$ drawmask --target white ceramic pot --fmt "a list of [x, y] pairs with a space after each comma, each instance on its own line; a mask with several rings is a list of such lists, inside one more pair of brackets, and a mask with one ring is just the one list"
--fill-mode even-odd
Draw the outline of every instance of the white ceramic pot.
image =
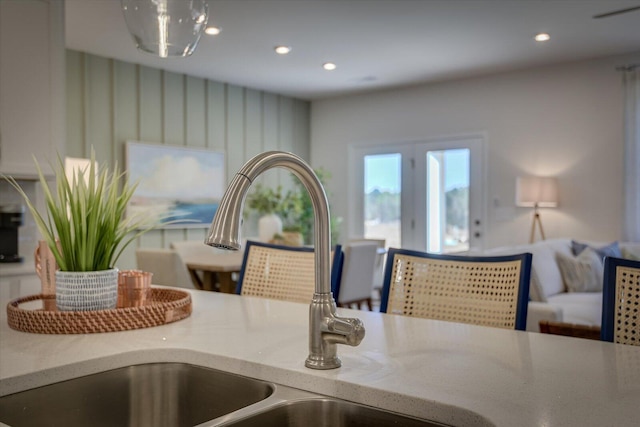
[[118, 269], [114, 268], [109, 270], [86, 272], [76, 272], [56, 271], [56, 305], [59, 311], [90, 311], [111, 309], [116, 308], [118, 293]]
[[259, 233], [259, 237], [260, 241], [264, 242], [268, 242], [273, 239], [274, 235], [282, 233], [282, 221], [277, 215], [273, 214], [269, 214], [261, 217], [258, 222]]

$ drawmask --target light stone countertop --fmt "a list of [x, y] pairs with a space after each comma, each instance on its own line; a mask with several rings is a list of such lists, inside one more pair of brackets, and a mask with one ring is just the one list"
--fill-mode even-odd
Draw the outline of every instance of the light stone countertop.
[[[344, 363], [340, 369], [320, 371], [304, 368], [308, 348], [308, 305], [193, 290], [193, 315], [188, 318], [165, 326], [122, 332], [80, 335], [43, 335], [18, 332], [8, 328], [5, 308], [0, 317], [0, 396], [76, 377], [132, 364], [163, 361], [192, 363], [454, 425], [541, 426], [636, 426], [639, 418], [640, 396], [640, 348], [588, 340], [389, 315], [362, 311], [339, 309], [339, 314], [362, 319], [367, 330], [365, 338], [359, 347], [339, 346], [338, 353]], [[9, 300], [39, 292], [39, 281], [31, 279], [1, 278], [0, 299], [4, 308]]]

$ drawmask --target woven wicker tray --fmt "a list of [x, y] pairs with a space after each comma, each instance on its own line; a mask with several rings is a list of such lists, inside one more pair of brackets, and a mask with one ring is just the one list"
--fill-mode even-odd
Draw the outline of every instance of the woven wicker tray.
[[21, 309], [19, 305], [32, 301], [42, 300], [46, 301], [55, 300], [55, 296], [33, 295], [19, 298], [10, 302], [7, 306], [8, 323], [10, 328], [24, 332], [48, 334], [76, 334], [110, 332], [121, 331], [144, 328], [168, 324], [188, 317], [192, 311], [191, 297], [188, 292], [170, 289], [162, 289], [152, 288], [151, 299], [145, 306], [95, 311], [63, 311], [38, 309], [34, 310]]

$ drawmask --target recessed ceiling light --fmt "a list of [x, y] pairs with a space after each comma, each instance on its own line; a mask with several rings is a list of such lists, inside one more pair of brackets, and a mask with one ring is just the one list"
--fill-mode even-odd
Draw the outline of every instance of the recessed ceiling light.
[[281, 55], [285, 55], [291, 52], [291, 48], [287, 46], [276, 46], [274, 49], [276, 53], [280, 54]]
[[331, 71], [335, 70], [337, 68], [335, 63], [329, 62], [327, 62], [323, 64], [323, 68], [326, 70]]
[[540, 34], [536, 34], [534, 38], [535, 41], [542, 42], [550, 40], [550, 35], [547, 33], [538, 33]]
[[205, 28], [205, 33], [209, 35], [217, 35], [221, 32], [220, 28], [212, 26]]

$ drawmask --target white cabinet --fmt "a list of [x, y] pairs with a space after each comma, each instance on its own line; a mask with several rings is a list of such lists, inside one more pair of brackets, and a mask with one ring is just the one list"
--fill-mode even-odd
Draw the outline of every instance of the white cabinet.
[[55, 160], [58, 152], [62, 155], [65, 124], [65, 90], [64, 1], [54, 0], [0, 0], [0, 172], [19, 177], [35, 177], [36, 170], [32, 155], [35, 155], [46, 174], [51, 173], [49, 162]]

